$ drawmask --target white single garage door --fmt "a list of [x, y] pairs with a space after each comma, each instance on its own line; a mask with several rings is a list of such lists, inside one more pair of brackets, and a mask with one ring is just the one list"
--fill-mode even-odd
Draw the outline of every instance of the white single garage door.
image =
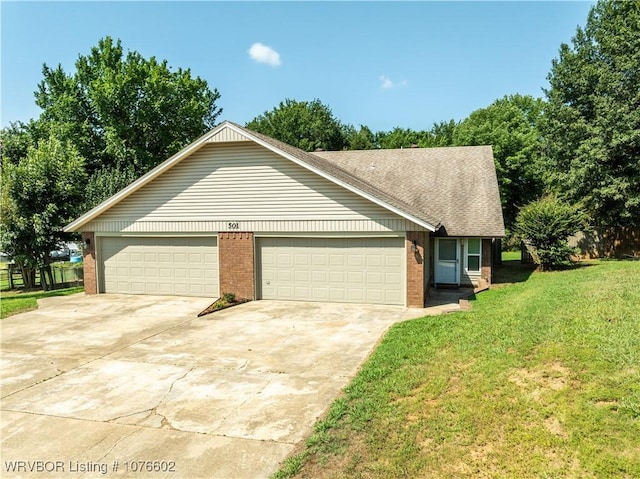
[[264, 299], [271, 299], [405, 305], [404, 238], [259, 238], [257, 255], [258, 271], [258, 296]]
[[218, 297], [218, 264], [217, 237], [100, 237], [101, 286], [101, 292], [112, 293]]

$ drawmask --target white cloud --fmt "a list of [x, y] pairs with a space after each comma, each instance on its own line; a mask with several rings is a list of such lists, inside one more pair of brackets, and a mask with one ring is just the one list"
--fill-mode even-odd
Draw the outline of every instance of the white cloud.
[[261, 43], [257, 42], [252, 45], [248, 51], [251, 58], [255, 61], [259, 63], [265, 63], [274, 67], [278, 67], [281, 63], [280, 54], [272, 48]]
[[408, 84], [407, 80], [403, 80], [399, 82], [394, 82], [389, 78], [384, 75], [383, 74], [380, 78], [381, 82], [382, 82], [381, 87], [384, 89], [390, 89], [402, 87], [406, 87]]

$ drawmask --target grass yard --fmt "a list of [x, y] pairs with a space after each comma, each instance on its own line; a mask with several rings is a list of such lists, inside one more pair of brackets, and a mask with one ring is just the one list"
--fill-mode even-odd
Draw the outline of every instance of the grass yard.
[[393, 327], [340, 398], [334, 402], [325, 418], [316, 424], [313, 436], [273, 477], [334, 478], [640, 478], [640, 262], [599, 261], [564, 271], [538, 274], [515, 263], [504, 263], [505, 272], [517, 281], [478, 295], [471, 311], [407, 321]]
[[32, 310], [37, 309], [37, 300], [42, 298], [56, 296], [64, 296], [77, 293], [84, 291], [84, 287], [73, 287], [45, 292], [41, 291], [32, 292], [4, 293], [0, 294], [0, 318], [4, 318], [16, 314]]

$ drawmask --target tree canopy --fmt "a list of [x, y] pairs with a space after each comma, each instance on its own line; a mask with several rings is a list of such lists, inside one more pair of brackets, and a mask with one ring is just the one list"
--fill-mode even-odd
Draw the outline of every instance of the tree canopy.
[[414, 130], [397, 127], [388, 132], [381, 131], [376, 134], [376, 142], [379, 147], [384, 149], [391, 148], [409, 148], [413, 146], [424, 148], [435, 147], [451, 146], [453, 143], [454, 132], [457, 126], [455, 120], [449, 120], [438, 123], [434, 123], [430, 130]]
[[578, 28], [571, 45], [561, 44], [559, 58], [554, 60], [549, 76], [550, 86], [546, 93], [548, 99], [543, 126], [548, 183], [551, 189], [570, 201], [582, 203], [591, 215], [596, 224], [608, 226], [640, 226], [640, 2], [622, 2], [605, 0], [597, 3], [591, 10], [584, 28]]
[[67, 74], [60, 65], [54, 68], [43, 65], [43, 77], [35, 94], [36, 103], [42, 110], [40, 117], [26, 124], [17, 122], [0, 131], [2, 154], [2, 216], [0, 234], [0, 247], [30, 272], [22, 274], [27, 284], [32, 277], [33, 268], [47, 268], [50, 251], [55, 250], [66, 237], [62, 232], [62, 227], [79, 214], [91, 208], [127, 185], [136, 178], [175, 153], [212, 127], [222, 110], [215, 105], [220, 96], [216, 89], [210, 90], [205, 80], [192, 76], [189, 69], [172, 70], [165, 61], [144, 58], [137, 52], [124, 53], [121, 43], [106, 36], [88, 55], [78, 56], [75, 72]]
[[[135, 51], [124, 53], [120, 40], [115, 41], [110, 37], [105, 37], [86, 55], [80, 55], [75, 65], [77, 71], [67, 74], [60, 65], [54, 68], [43, 65], [43, 78], [35, 94], [36, 104], [43, 110], [39, 120], [42, 129], [48, 133], [54, 130], [59, 138], [71, 141], [86, 160], [86, 168], [91, 177], [100, 170], [103, 177], [113, 171], [114, 178], [131, 177], [127, 172], [132, 172], [134, 178], [149, 170], [213, 127], [222, 110], [215, 105], [220, 96], [216, 89], [210, 90], [206, 81], [198, 77], [193, 77], [189, 69], [172, 70], [165, 61], [159, 61], [154, 57], [147, 59]], [[115, 192], [110, 190], [95, 195], [96, 202]], [[119, 189], [126, 185], [113, 181], [108, 183]], [[100, 186], [95, 184], [92, 189], [96, 190]]]
[[[79, 212], [87, 176], [84, 167], [84, 160], [70, 142], [62, 142], [52, 135], [48, 139], [40, 141], [37, 147], [30, 146], [24, 158], [17, 164], [3, 159], [0, 231], [0, 248], [7, 253], [22, 267], [32, 271], [36, 268], [46, 268], [50, 263], [49, 253], [58, 247], [61, 242], [68, 238], [62, 231], [63, 226], [71, 221]], [[27, 281], [32, 275], [26, 274]], [[43, 288], [47, 284], [43, 279]]]
[[330, 150], [342, 150], [346, 144], [345, 137], [343, 133], [343, 126], [339, 120], [335, 118], [330, 108], [316, 99], [312, 101], [299, 101], [287, 99], [276, 107], [258, 116], [246, 124], [247, 128], [279, 140], [306, 151], [313, 151], [317, 149]]
[[531, 96], [511, 95], [497, 100], [487, 107], [474, 111], [454, 129], [453, 143], [460, 146], [491, 145], [493, 149], [506, 227], [512, 229], [519, 207], [539, 198], [543, 190], [542, 174], [540, 168], [541, 145], [538, 124], [542, 114], [544, 102]]

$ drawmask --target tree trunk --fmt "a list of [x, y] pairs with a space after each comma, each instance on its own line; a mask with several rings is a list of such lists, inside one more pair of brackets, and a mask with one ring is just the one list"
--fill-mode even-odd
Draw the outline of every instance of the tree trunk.
[[40, 272], [40, 276], [41, 286], [43, 290], [43, 291], [47, 291], [50, 289], [48, 284], [47, 281], [45, 271], [46, 271], [46, 267], [41, 267], [39, 268]]
[[50, 263], [45, 266], [45, 271], [49, 281], [50, 289], [56, 289], [55, 281]]
[[35, 269], [29, 266], [21, 266], [21, 270], [24, 288], [26, 289], [30, 289], [34, 288], [35, 284]]

